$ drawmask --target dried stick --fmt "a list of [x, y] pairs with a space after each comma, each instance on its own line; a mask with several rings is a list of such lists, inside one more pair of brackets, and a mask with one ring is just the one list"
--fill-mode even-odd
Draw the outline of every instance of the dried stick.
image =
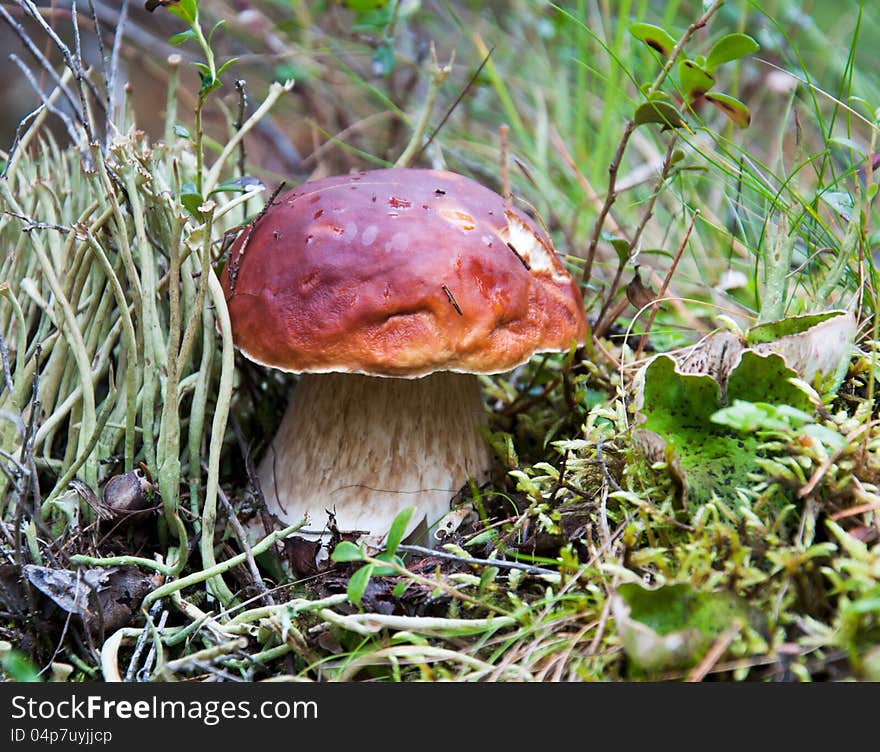
[[[585, 267], [581, 279], [581, 286], [585, 287], [590, 278], [598, 244], [605, 221], [618, 195], [617, 188], [617, 177], [624, 153], [637, 124], [632, 118], [626, 122], [622, 136], [609, 168], [609, 179], [605, 200], [595, 223], [588, 248]], [[663, 67], [651, 85], [646, 91], [644, 96], [647, 100], [658, 91], [672, 69], [685, 45], [699, 29], [703, 28], [723, 4], [723, 0], [715, 0], [699, 19], [689, 26], [670, 53]]]
[[[671, 263], [657, 297], [659, 299], [665, 297], [668, 287], [693, 230], [696, 220], [700, 215], [700, 211], [698, 208], [693, 214], [684, 237], [681, 242]], [[648, 334], [653, 324], [660, 306], [655, 302], [652, 306], [646, 326], [645, 330], [640, 338], [639, 345], [635, 355], [635, 360], [638, 361], [642, 354]]]

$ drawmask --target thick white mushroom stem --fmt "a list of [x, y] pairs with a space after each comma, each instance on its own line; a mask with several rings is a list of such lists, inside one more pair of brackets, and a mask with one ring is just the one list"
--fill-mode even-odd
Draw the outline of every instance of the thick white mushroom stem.
[[[361, 540], [372, 545], [382, 544], [396, 515], [407, 506], [415, 507], [406, 535], [423, 526], [429, 532], [450, 509], [450, 501], [468, 480], [485, 481], [491, 465], [491, 455], [479, 428], [485, 420], [478, 377], [468, 374], [440, 372], [420, 378], [388, 378], [338, 373], [302, 374], [278, 431], [262, 460], [257, 474], [268, 509], [283, 524], [291, 524], [308, 514], [309, 524], [303, 529], [326, 542], [329, 536], [327, 509], [334, 514], [339, 532], [362, 531]], [[424, 545], [435, 543], [432, 533]]]

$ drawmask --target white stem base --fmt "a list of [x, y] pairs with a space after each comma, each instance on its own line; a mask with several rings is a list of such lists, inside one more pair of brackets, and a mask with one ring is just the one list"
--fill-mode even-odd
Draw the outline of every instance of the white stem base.
[[329, 537], [327, 510], [334, 513], [339, 532], [362, 531], [362, 541], [378, 546], [384, 539], [395, 516], [405, 507], [416, 506], [407, 534], [423, 524], [430, 530], [450, 509], [450, 500], [470, 478], [480, 483], [487, 478], [492, 458], [479, 429], [485, 418], [477, 376], [442, 371], [419, 379], [384, 378], [336, 373], [302, 375], [278, 431], [259, 466], [258, 476], [268, 509], [285, 526], [308, 514], [307, 537]]

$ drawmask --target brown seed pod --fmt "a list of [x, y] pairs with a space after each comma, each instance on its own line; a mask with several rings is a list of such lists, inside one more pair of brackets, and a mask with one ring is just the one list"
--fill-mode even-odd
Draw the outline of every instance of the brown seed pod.
[[129, 524], [140, 521], [149, 516], [153, 509], [152, 498], [154, 487], [144, 470], [140, 468], [136, 468], [131, 471], [111, 477], [103, 488], [100, 514], [102, 518], [118, 521], [124, 524]]

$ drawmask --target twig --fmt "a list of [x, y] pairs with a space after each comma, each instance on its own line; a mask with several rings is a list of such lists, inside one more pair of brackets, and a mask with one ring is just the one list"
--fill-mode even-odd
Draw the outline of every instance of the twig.
[[435, 49], [432, 42], [431, 47], [431, 56], [433, 68], [433, 72], [422, 113], [415, 127], [408, 145], [395, 163], [395, 167], [408, 167], [412, 165], [424, 149], [422, 143], [435, 102], [441, 86], [451, 70], [454, 59], [454, 50], [449, 63], [442, 66], [438, 62]]
[[20, 39], [24, 46], [42, 68], [47, 72], [57, 88], [67, 100], [80, 123], [85, 127], [85, 122], [74, 97], [54, 68], [33, 42], [28, 34], [20, 23], [13, 19], [6, 9], [4, 4], [0, 3], [0, 16]]
[[[624, 153], [636, 126], [635, 119], [630, 119], [626, 123], [618, 146], [609, 168], [609, 179], [605, 199], [595, 223], [588, 248], [585, 266], [581, 279], [581, 286], [585, 288], [590, 278], [598, 244], [605, 221], [618, 195], [617, 188], [617, 177]], [[703, 28], [723, 4], [723, 0], [715, 0], [699, 19], [689, 26], [670, 53], [662, 69], [644, 95], [647, 100], [658, 91], [672, 69], [685, 45], [699, 29]]]
[[[640, 239], [646, 226], [653, 214], [653, 209], [656, 202], [668, 177], [668, 173], [673, 163], [674, 147], [678, 139], [673, 135], [668, 146], [657, 183], [648, 201], [644, 212], [630, 242], [630, 261], [638, 252]], [[616, 315], [608, 315], [608, 309], [616, 294], [626, 263], [620, 263], [606, 297], [605, 302], [598, 315], [593, 334], [597, 338], [603, 337], [616, 319]]]
[[450, 106], [430, 135], [412, 160], [412, 163], [417, 163], [423, 153], [430, 145], [438, 134], [461, 101], [471, 88], [484, 67], [488, 61], [495, 48], [490, 49], [469, 79], [467, 83]]
[[63, 111], [53, 105], [49, 97], [40, 87], [36, 78], [24, 62], [16, 54], [10, 54], [10, 59], [19, 69], [46, 109], [61, 120], [72, 142], [77, 143], [80, 139], [79, 133], [70, 117]]
[[[511, 202], [511, 185], [509, 163], [509, 127], [506, 123], [499, 126], [499, 152], [501, 175], [501, 194], [507, 204]], [[507, 245], [519, 256], [511, 244]], [[520, 257], [520, 261], [524, 260]]]
[[[694, 212], [685, 234], [679, 246], [667, 272], [657, 296], [658, 300], [664, 298], [668, 289], [669, 284], [691, 235], [696, 221], [701, 213], [698, 208]], [[659, 304], [655, 301], [651, 308], [650, 314], [643, 333], [639, 341], [639, 345], [636, 352], [634, 360], [638, 361], [642, 354], [650, 330], [653, 324], [659, 309]]]
[[[244, 118], [247, 106], [246, 80], [242, 79], [238, 79], [235, 83], [235, 88], [239, 96], [238, 109], [237, 117], [233, 124], [236, 131], [242, 129], [244, 122]], [[244, 140], [242, 139], [239, 144], [238, 163], [237, 165], [239, 176], [243, 178], [246, 173], [246, 149]], [[247, 206], [247, 201], [242, 202], [242, 222], [246, 222], [248, 217]]]
[[698, 682], [702, 681], [712, 668], [719, 660], [730, 645], [733, 640], [740, 631], [742, 626], [738, 620], [716, 639], [701, 661], [691, 672], [686, 678], [685, 682]]
[[[226, 512], [228, 521], [232, 526], [246, 555], [246, 561], [255, 585], [262, 595], [262, 599], [269, 605], [274, 605], [275, 602], [265, 584], [258, 568], [246, 534], [228, 498], [222, 488], [218, 486], [218, 497]], [[207, 470], [207, 464], [202, 462], [204, 470]]]
[[[125, 35], [125, 27], [128, 20], [128, 10], [129, 0], [122, 0], [114, 27], [114, 36], [109, 65], [105, 67], [105, 78], [107, 90], [107, 102], [108, 122], [114, 125], [117, 121], [119, 116], [116, 104], [116, 83], [119, 67], [119, 58], [122, 41]], [[96, 32], [100, 40], [100, 33], [97, 29], [97, 15], [96, 17]], [[109, 140], [109, 128], [106, 136]]]
[[[133, 651], [125, 678], [126, 683], [133, 680], [137, 664], [141, 654], [145, 646], [149, 630], [146, 624], [140, 635]], [[161, 601], [156, 601], [151, 608], [148, 616], [151, 620], [161, 607]]]
[[[77, 88], [79, 96], [79, 114], [78, 118], [83, 126], [89, 142], [93, 142], [95, 138], [94, 130], [89, 115], [89, 110], [86, 98], [86, 87], [89, 89], [96, 103], [104, 110], [104, 104], [93, 82], [84, 74], [81, 62], [58, 36], [53, 29], [43, 18], [39, 11], [31, 0], [17, 0], [25, 11], [42, 29], [53, 42], [64, 58], [67, 66], [72, 72], [78, 84]], [[57, 79], [57, 73], [53, 77]]]
[[[155, 639], [150, 647], [142, 668], [138, 671], [137, 676], [139, 681], [146, 682], [150, 680], [153, 665], [157, 659], [159, 652]], [[152, 619], [148, 617], [146, 628], [155, 635], [160, 633], [166, 623], [168, 616], [168, 611], [166, 610], [161, 614], [158, 626], [152, 628]]]
[[454, 561], [466, 564], [485, 566], [494, 566], [499, 568], [514, 569], [520, 570], [532, 575], [549, 575], [555, 577], [560, 573], [556, 571], [522, 563], [496, 559], [486, 559], [465, 557], [416, 545], [399, 545], [398, 550], [406, 552], [416, 553], [445, 560]]
[[288, 80], [284, 84], [273, 82], [266, 97], [260, 105], [241, 127], [232, 136], [226, 143], [221, 153], [208, 172], [203, 187], [204, 196], [208, 196], [218, 183], [220, 174], [226, 161], [246, 134], [261, 120], [283, 94], [289, 92], [294, 86], [294, 80]]

